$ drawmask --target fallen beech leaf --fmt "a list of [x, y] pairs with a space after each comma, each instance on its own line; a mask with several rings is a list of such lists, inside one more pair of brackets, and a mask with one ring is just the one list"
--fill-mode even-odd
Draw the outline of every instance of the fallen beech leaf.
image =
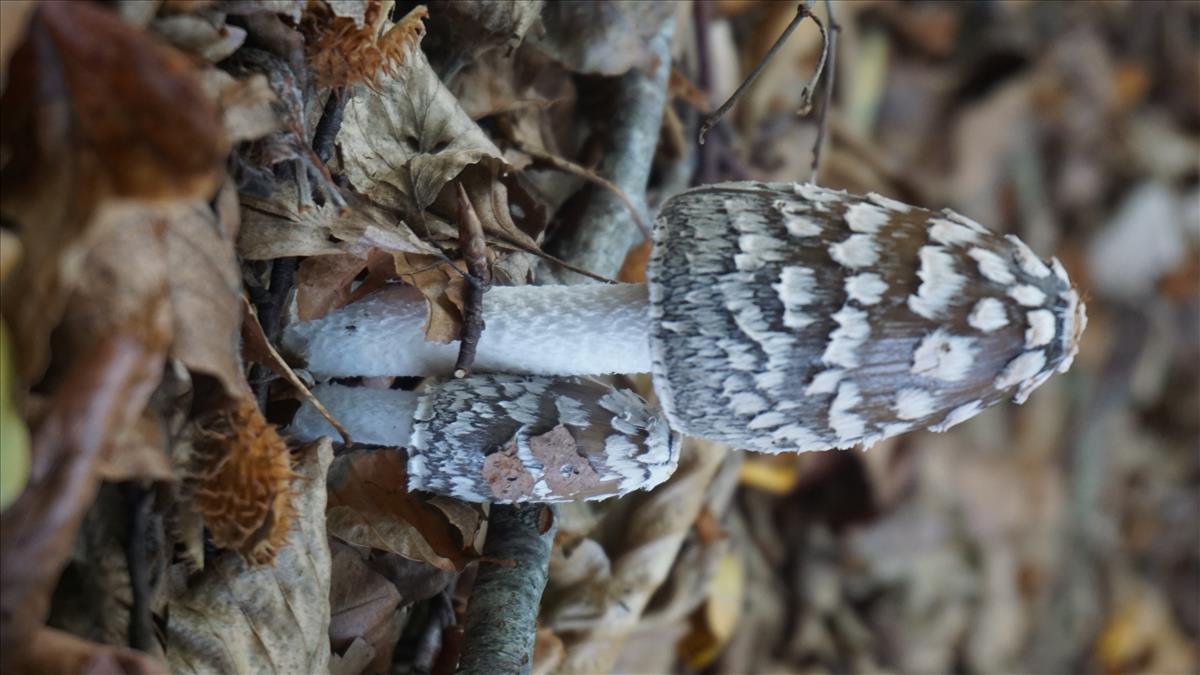
[[707, 597], [703, 605], [692, 617], [691, 630], [676, 647], [693, 668], [701, 669], [710, 664], [730, 638], [740, 621], [744, 602], [746, 581], [744, 567], [737, 552], [730, 551], [720, 560]]
[[301, 321], [316, 319], [347, 303], [351, 296], [351, 285], [357, 275], [366, 268], [366, 260], [350, 255], [325, 255], [306, 258], [300, 263], [296, 278], [297, 319]]
[[409, 559], [424, 562], [444, 570], [461, 570], [472, 558], [464, 549], [453, 526], [440, 511], [407, 490], [407, 476], [402, 453], [389, 449], [375, 450], [358, 450], [337, 457], [329, 472], [329, 496], [328, 525], [330, 534], [352, 544], [388, 551]]
[[191, 62], [94, 3], [41, 3], [29, 28], [27, 39], [12, 57], [8, 84], [1, 102], [3, 118], [0, 131], [7, 158], [0, 176], [0, 206], [19, 225], [25, 254], [22, 266], [3, 286], [4, 307], [19, 358], [22, 381], [32, 382], [46, 365], [48, 334], [57, 321], [81, 257], [79, 239], [91, 222], [92, 209], [106, 196], [164, 200], [210, 196], [221, 173], [226, 147], [215, 111], [191, 76]]
[[280, 550], [272, 566], [253, 566], [234, 553], [223, 554], [210, 564], [181, 595], [170, 602], [166, 651], [173, 673], [239, 672], [312, 673], [327, 671], [329, 659], [330, 584], [331, 560], [325, 525], [326, 488], [324, 479], [332, 458], [332, 446], [326, 438], [299, 450], [297, 492], [294, 502], [296, 513], [286, 546]]
[[57, 388], [40, 423], [33, 430], [33, 464], [25, 491], [0, 516], [0, 649], [8, 659], [19, 660], [21, 651], [29, 649], [29, 640], [46, 615], [50, 594], [65, 564], [78, 527], [95, 494], [99, 480], [94, 469], [99, 454], [111, 436], [140, 413], [161, 376], [163, 356], [128, 335], [100, 336], [89, 350], [77, 358]]
[[[227, 150], [214, 109], [193, 78], [191, 60], [98, 5], [86, 2], [40, 3], [25, 44], [12, 59], [12, 89], [5, 92], [6, 115], [17, 105], [36, 106], [56, 103], [69, 105], [73, 150], [95, 171], [85, 177], [98, 183], [99, 193], [132, 198], [155, 199], [209, 196], [216, 186]], [[5, 142], [13, 143], [13, 159], [6, 168], [6, 176], [27, 186], [40, 184], [38, 170], [52, 168], [38, 162], [38, 134], [28, 133], [31, 128], [47, 130], [44, 123], [25, 127], [23, 118], [9, 121]], [[17, 89], [18, 70], [24, 84], [42, 83], [34, 89]]]
[[251, 394], [243, 372], [240, 354], [241, 298], [241, 273], [234, 248], [238, 226], [237, 196], [231, 183], [226, 183], [218, 197], [216, 213], [205, 203], [186, 204], [173, 209], [166, 231], [167, 261], [170, 271], [170, 297], [175, 335], [170, 354], [194, 372], [201, 372], [217, 378], [231, 397], [242, 398]]
[[71, 673], [138, 675], [165, 674], [170, 672], [166, 665], [149, 655], [129, 648], [87, 641], [69, 633], [49, 627], [40, 627], [35, 633], [26, 649], [17, 654], [7, 653], [5, 667], [12, 672]]
[[4, 89], [10, 56], [20, 44], [25, 34], [28, 24], [37, 5], [37, 0], [16, 0], [0, 4], [0, 93]]
[[106, 448], [97, 466], [98, 475], [105, 481], [116, 482], [135, 480], [170, 481], [174, 478], [171, 462], [166, 453], [169, 443], [164, 423], [156, 412], [148, 407], [138, 420], [120, 433]]
[[207, 68], [199, 74], [199, 81], [220, 111], [226, 135], [232, 143], [258, 139], [281, 129], [282, 122], [273, 109], [277, 99], [264, 74], [254, 74], [240, 80], [217, 68]]
[[[386, 578], [368, 567], [357, 550], [334, 539], [331, 543], [332, 559], [332, 584], [330, 593], [331, 619], [329, 633], [332, 651], [349, 653], [358, 641], [365, 641], [370, 648], [371, 657], [359, 672], [385, 672], [392, 659], [392, 653], [403, 627], [403, 615], [400, 608], [402, 597], [393, 584]], [[372, 668], [364, 667], [373, 662]]]
[[359, 675], [369, 672], [368, 668], [377, 656], [377, 652], [365, 638], [360, 637], [355, 639], [341, 655], [335, 652], [331, 654], [329, 669], [330, 675]]
[[[377, 91], [360, 89], [347, 104], [337, 142], [341, 145], [344, 172], [353, 186], [376, 203], [400, 211], [409, 222], [450, 221], [457, 212], [457, 193], [449, 183], [458, 177], [466, 189], [487, 233], [526, 248], [537, 248], [525, 229], [539, 230], [544, 223], [536, 222], [523, 228], [514, 224], [509, 208], [509, 197], [499, 178], [509, 168], [501, 152], [461, 107], [451, 92], [442, 83], [419, 48], [413, 50], [410, 57], [394, 76], [382, 77]], [[542, 214], [522, 208], [523, 221], [536, 221]], [[440, 219], [424, 212], [436, 202]], [[463, 174], [471, 165], [478, 165], [475, 171]], [[447, 236], [454, 237], [457, 232], [452, 228]]]
[[[545, 602], [563, 602], [576, 593], [592, 593], [601, 601], [590, 616], [568, 613], [561, 616], [563, 626], [551, 615], [545, 621], [564, 641], [566, 652], [557, 672], [570, 673], [608, 672], [615, 662], [625, 641], [636, 628], [645, 608], [668, 574], [684, 540], [691, 531], [696, 517], [704, 505], [708, 486], [728, 451], [724, 445], [688, 438], [685, 442], [678, 469], [668, 480], [653, 491], [622, 500], [605, 518], [621, 525], [614, 529], [614, 539], [608, 546], [612, 552], [611, 577], [598, 588], [576, 591], [553, 584], [547, 588]], [[563, 607], [571, 607], [574, 603], [566, 602]]]
[[[457, 20], [467, 19], [505, 43], [509, 54], [524, 40], [525, 36], [534, 25], [538, 23], [545, 4], [543, 0], [513, 0], [509, 2], [492, 2], [488, 0], [461, 0], [445, 6], [445, 10], [454, 15]], [[484, 47], [488, 46], [487, 41], [476, 39], [474, 43], [484, 43]]]
[[374, 251], [368, 257], [368, 276], [353, 293], [351, 300], [357, 300], [380, 288], [389, 281], [400, 280], [421, 294], [426, 301], [428, 312], [424, 329], [427, 340], [445, 343], [458, 339], [461, 333], [463, 310], [468, 280], [451, 266], [466, 272], [465, 263], [447, 261], [443, 256], [412, 255], [399, 253], [390, 255], [380, 251]]
[[245, 29], [225, 22], [222, 13], [188, 13], [161, 16], [154, 19], [150, 27], [152, 31], [177, 48], [213, 63], [220, 61], [228, 57], [244, 43], [247, 34]]
[[[385, 209], [360, 196], [344, 190], [346, 205], [342, 210], [328, 203], [300, 210], [295, 182], [276, 183], [270, 197], [266, 199], [243, 194], [241, 203], [243, 219], [238, 245], [239, 253], [247, 260], [260, 260], [297, 256], [310, 256], [345, 253], [365, 258], [369, 250], [376, 248], [387, 251], [432, 254], [436, 249], [418, 238], [404, 222]], [[446, 226], [442, 231], [445, 237], [453, 236], [453, 229]]]

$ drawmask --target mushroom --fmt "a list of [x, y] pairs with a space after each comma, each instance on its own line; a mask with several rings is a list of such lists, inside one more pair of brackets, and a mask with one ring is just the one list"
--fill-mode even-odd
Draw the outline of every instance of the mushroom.
[[[1057, 258], [1045, 263], [1015, 236], [1001, 236], [952, 211], [933, 212], [874, 194], [862, 197], [813, 185], [745, 182], [701, 186], [667, 200], [655, 221], [655, 246], [645, 284], [496, 287], [485, 296], [485, 329], [475, 359], [477, 370], [555, 375], [649, 372], [669, 423], [676, 431], [759, 451], [813, 450], [864, 445], [919, 427], [942, 431], [1009, 397], [1020, 404], [1054, 372], [1068, 370], [1086, 322], [1084, 307]], [[412, 290], [396, 286], [316, 320], [290, 325], [283, 346], [317, 376], [432, 375], [451, 373], [458, 346], [426, 342], [421, 332], [426, 307]]]
[[[557, 378], [494, 374], [474, 374], [461, 379], [425, 380], [415, 392], [321, 383], [313, 391], [361, 443], [407, 448], [408, 488], [435, 492], [470, 501], [504, 503], [518, 501], [550, 502], [607, 498], [658, 485], [676, 470], [680, 444], [667, 426], [637, 394], [585, 378]], [[312, 406], [306, 405], [297, 413], [289, 433], [304, 441], [335, 432]]]

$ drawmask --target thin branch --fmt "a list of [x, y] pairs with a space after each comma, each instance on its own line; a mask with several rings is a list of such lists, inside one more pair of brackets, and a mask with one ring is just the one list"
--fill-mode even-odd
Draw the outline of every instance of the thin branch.
[[825, 76], [825, 96], [817, 119], [817, 132], [812, 151], [812, 173], [809, 182], [816, 183], [819, 171], [822, 145], [825, 136], [827, 113], [833, 102], [833, 92], [836, 76], [836, 52], [837, 38], [841, 28], [835, 17], [831, 0], [825, 0], [829, 28], [827, 33], [817, 17], [813, 17], [821, 28], [823, 41], [823, 52], [821, 62], [809, 86], [815, 86], [817, 77], [821, 74], [823, 67], [827, 62], [828, 66]]
[[546, 164], [555, 169], [578, 176], [612, 192], [627, 208], [645, 239], [651, 239], [652, 235], [649, 227], [642, 215], [640, 210], [620, 186], [584, 166], [532, 146], [523, 142], [510, 134], [510, 142], [520, 151], [531, 156], [535, 161]]
[[826, 60], [830, 53], [828, 36], [823, 22], [809, 9], [808, 2], [803, 2], [798, 5], [796, 15], [760, 61], [729, 98], [712, 114], [707, 117], [701, 125], [698, 137], [699, 144], [703, 145], [708, 131], [729, 112], [750, 85], [754, 82], [799, 25], [806, 18], [811, 18], [817, 25], [821, 35], [823, 48], [821, 59], [809, 81], [803, 88], [798, 113], [805, 116], [811, 110], [813, 94], [816, 85], [824, 69]]
[[[647, 221], [646, 191], [661, 130], [671, 63], [671, 46], [676, 23], [673, 17], [664, 22], [647, 44], [655, 56], [656, 64], [647, 70], [635, 68], [615, 79], [603, 119], [602, 157], [594, 172], [618, 186], [637, 207], [643, 223]], [[578, 274], [577, 268], [584, 268], [608, 276], [616, 275], [631, 248], [641, 242], [644, 235], [625, 214], [627, 205], [612, 192], [598, 187], [589, 186], [578, 195], [578, 217], [571, 228], [563, 228], [547, 246], [551, 253], [571, 264], [563, 267]], [[559, 273], [559, 281], [577, 284], [579, 278]]]
[[126, 560], [130, 581], [131, 598], [128, 637], [129, 647], [152, 654], [156, 644], [151, 607], [150, 577], [147, 536], [153, 505], [153, 491], [136, 482], [123, 485], [125, 503], [129, 510], [129, 531], [125, 549]]
[[548, 577], [548, 567], [558, 516], [553, 506], [544, 504], [510, 505], [495, 504], [490, 511], [487, 537], [474, 588], [466, 611], [463, 649], [457, 672], [461, 675], [489, 675], [493, 673], [529, 673], [532, 666], [537, 614]]

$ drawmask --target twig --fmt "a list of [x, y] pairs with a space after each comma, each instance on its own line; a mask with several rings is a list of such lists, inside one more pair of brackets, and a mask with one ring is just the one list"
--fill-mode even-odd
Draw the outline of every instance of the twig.
[[510, 135], [509, 140], [520, 151], [531, 156], [536, 161], [550, 166], [555, 169], [581, 177], [609, 191], [625, 205], [645, 239], [651, 239], [652, 235], [640, 209], [620, 186], [607, 179], [588, 168], [525, 143], [514, 136]]
[[345, 428], [312, 393], [286, 362], [271, 342], [267, 338], [259, 320], [254, 306], [250, 302], [243, 294], [242, 301], [243, 313], [242, 330], [243, 350], [247, 357], [257, 361], [290, 383], [342, 437], [344, 445], [348, 447], [353, 445], [353, 439]]
[[812, 13], [808, 6], [808, 2], [803, 2], [798, 5], [796, 15], [760, 61], [729, 98], [712, 114], [705, 119], [700, 128], [697, 141], [703, 146], [708, 132], [719, 120], [725, 116], [746, 90], [757, 78], [802, 21], [806, 18], [811, 17], [821, 32], [823, 46], [822, 57], [814, 73], [802, 91], [799, 114], [807, 114], [811, 108], [813, 92], [816, 84], [822, 73], [828, 53], [828, 38], [824, 25], [816, 15]]
[[[650, 73], [634, 68], [616, 80], [608, 126], [603, 142], [603, 157], [595, 172], [620, 187], [621, 191], [633, 201], [647, 223], [645, 194], [661, 128], [671, 62], [670, 48], [675, 27], [673, 19], [668, 19], [648, 44], [658, 61]], [[629, 250], [642, 239], [643, 234], [625, 214], [626, 205], [609, 190], [594, 188], [586, 192], [586, 200], [574, 227], [562, 233], [553, 243], [551, 253], [572, 265], [566, 269], [579, 273], [574, 267], [589, 269], [609, 278], [616, 275]], [[573, 282], [569, 275], [563, 275], [562, 281]]]
[[491, 276], [487, 261], [486, 243], [481, 222], [462, 184], [456, 183], [458, 195], [458, 212], [460, 249], [467, 267], [467, 286], [463, 310], [463, 322], [459, 350], [453, 374], [457, 378], [465, 377], [473, 364], [479, 340], [485, 327], [483, 316], [483, 301], [485, 292], [490, 288]]
[[131, 600], [128, 639], [129, 647], [152, 654], [156, 643], [150, 604], [150, 586], [147, 553], [147, 530], [150, 526], [149, 519], [153, 503], [153, 492], [137, 482], [124, 485], [130, 519], [125, 551], [131, 590]]
[[[818, 176], [822, 146], [825, 134], [827, 113], [833, 102], [833, 92], [836, 76], [836, 53], [837, 37], [841, 29], [840, 25], [836, 21], [831, 0], [824, 0], [829, 24], [828, 34], [817, 18], [813, 17], [821, 29], [823, 41], [823, 52], [821, 62], [822, 66], [828, 64], [825, 79], [825, 93], [824, 100], [818, 114], [816, 137], [814, 141], [812, 153], [812, 173], [809, 182], [815, 183]], [[816, 77], [820, 75], [822, 69], [820, 65], [810, 84], [815, 85]]]
[[[277, 343], [282, 327], [287, 296], [294, 284], [295, 273], [298, 266], [298, 260], [295, 256], [275, 259], [272, 263], [268, 289], [257, 297], [262, 301], [256, 305], [261, 326], [268, 342]], [[271, 378], [264, 373], [255, 373], [253, 388], [256, 399], [261, 409], [265, 410]]]
[[[487, 561], [481, 562], [466, 613], [463, 651], [458, 670], [459, 675], [490, 675], [494, 673], [527, 673], [531, 671], [536, 622], [541, 597], [547, 583], [549, 558], [558, 518], [556, 510], [550, 505], [533, 504], [529, 505], [494, 505], [490, 513], [487, 538], [483, 553]], [[500, 564], [501, 561], [513, 561], [511, 565]]]
[[325, 103], [321, 117], [314, 131], [312, 145], [313, 150], [322, 163], [327, 165], [332, 158], [335, 141], [341, 126], [345, 106], [349, 97], [347, 91], [341, 88], [335, 88], [330, 93]]

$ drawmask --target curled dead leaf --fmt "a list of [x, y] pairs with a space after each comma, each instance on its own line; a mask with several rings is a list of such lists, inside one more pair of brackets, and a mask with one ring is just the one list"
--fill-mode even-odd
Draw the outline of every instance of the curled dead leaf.
[[330, 534], [350, 543], [391, 552], [408, 559], [424, 562], [444, 570], [461, 570], [473, 557], [467, 550], [474, 539], [474, 532], [469, 537], [459, 528], [468, 524], [460, 521], [451, 521], [446, 511], [430, 505], [417, 495], [408, 492], [403, 454], [395, 450], [357, 450], [336, 459], [329, 473], [329, 494], [328, 525]]

